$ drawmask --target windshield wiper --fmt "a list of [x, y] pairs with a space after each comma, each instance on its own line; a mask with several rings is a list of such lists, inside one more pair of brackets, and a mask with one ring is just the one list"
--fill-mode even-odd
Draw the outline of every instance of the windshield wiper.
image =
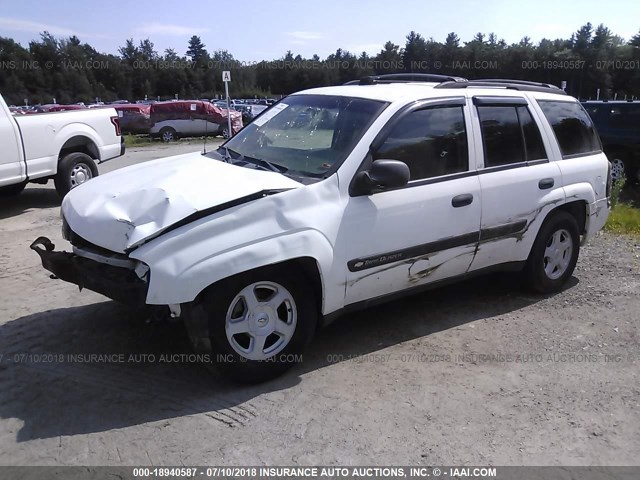
[[220, 146], [218, 149], [218, 150], [223, 149], [225, 153], [223, 156], [223, 161], [225, 161], [227, 163], [231, 163], [231, 161], [232, 159], [228, 148], [224, 146]]
[[[226, 147], [222, 146], [218, 148], [224, 149], [226, 153], [225, 160], [228, 161], [242, 161], [256, 165], [264, 169], [280, 173], [286, 172], [289, 168], [262, 159], [251, 157], [246, 156], [237, 152]], [[236, 158], [232, 158], [230, 154], [234, 154], [238, 156]]]

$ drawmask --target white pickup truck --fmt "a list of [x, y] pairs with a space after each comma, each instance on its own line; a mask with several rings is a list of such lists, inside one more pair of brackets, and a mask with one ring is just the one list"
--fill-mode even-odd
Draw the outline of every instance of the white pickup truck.
[[98, 175], [96, 164], [124, 154], [124, 140], [121, 134], [117, 112], [113, 109], [92, 109], [28, 115], [13, 115], [0, 94], [0, 143], [2, 150], [0, 157], [0, 196], [16, 195], [21, 192], [28, 182], [46, 183], [53, 178], [58, 195], [63, 196], [74, 187]]

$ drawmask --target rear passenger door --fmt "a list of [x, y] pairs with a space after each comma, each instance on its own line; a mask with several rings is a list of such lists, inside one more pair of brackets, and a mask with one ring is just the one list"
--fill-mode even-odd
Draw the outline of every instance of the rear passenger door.
[[541, 134], [537, 114], [525, 97], [503, 97], [475, 96], [473, 112], [476, 147], [483, 154], [479, 159], [478, 172], [482, 198], [482, 208], [479, 247], [469, 270], [476, 270], [498, 264], [526, 260], [540, 225], [548, 211], [556, 204], [564, 200], [560, 170], [555, 162], [549, 162], [549, 154], [552, 150], [549, 139]]

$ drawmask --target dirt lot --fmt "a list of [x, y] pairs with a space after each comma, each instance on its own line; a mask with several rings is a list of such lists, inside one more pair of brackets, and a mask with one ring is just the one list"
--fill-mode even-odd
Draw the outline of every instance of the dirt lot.
[[[150, 323], [101, 296], [49, 278], [27, 245], [37, 236], [46, 235], [62, 247], [58, 202], [52, 185], [28, 187], [20, 197], [0, 203], [0, 375], [0, 465], [267, 464], [362, 464], [637, 465], [640, 448], [640, 242], [602, 233], [584, 249], [569, 289], [550, 298], [531, 295], [517, 288], [517, 277], [506, 275], [486, 277], [346, 317], [321, 332], [300, 366], [274, 382], [252, 387], [235, 387], [212, 375], [184, 356], [190, 352], [181, 323]], [[133, 149], [123, 158], [110, 162], [103, 171], [160, 156], [200, 149], [194, 144]]]

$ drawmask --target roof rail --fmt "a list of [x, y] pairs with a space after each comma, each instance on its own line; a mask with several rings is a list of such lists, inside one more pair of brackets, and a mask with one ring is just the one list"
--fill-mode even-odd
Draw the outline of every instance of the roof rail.
[[441, 83], [434, 88], [456, 88], [479, 87], [499, 87], [521, 91], [534, 91], [566, 95], [565, 91], [554, 85], [548, 84], [521, 80], [503, 79], [480, 79], [476, 80], [470, 80], [463, 82], [452, 82], [450, 81]]
[[439, 83], [446, 82], [467, 82], [467, 79], [459, 77], [435, 74], [405, 73], [401, 73], [397, 74], [386, 74], [382, 75], [366, 76], [359, 79], [347, 82], [343, 85], [366, 85], [381, 84], [396, 83], [419, 82], [423, 83], [428, 82], [432, 83], [435, 82]]
[[477, 81], [489, 82], [494, 83], [507, 83], [528, 86], [542, 86], [547, 88], [556, 89], [561, 89], [554, 85], [546, 83], [535, 82], [531, 81], [510, 79], [478, 79]]

